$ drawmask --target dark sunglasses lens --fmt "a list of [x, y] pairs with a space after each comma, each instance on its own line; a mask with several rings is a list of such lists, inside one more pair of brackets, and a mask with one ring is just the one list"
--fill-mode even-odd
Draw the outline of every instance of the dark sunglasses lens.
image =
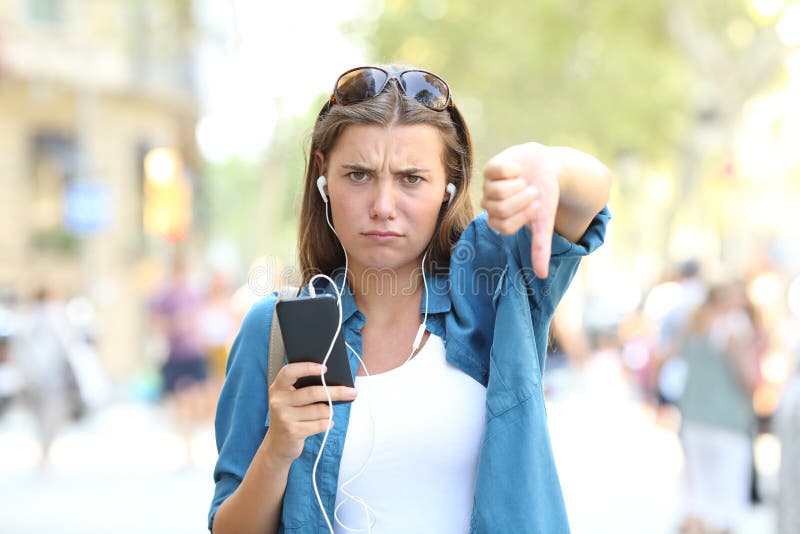
[[360, 102], [375, 96], [382, 90], [385, 85], [387, 78], [387, 74], [380, 70], [368, 68], [369, 69], [360, 69], [346, 73], [339, 78], [336, 88], [336, 96], [339, 103], [345, 105]]
[[448, 102], [449, 90], [447, 84], [440, 78], [430, 73], [418, 71], [405, 72], [401, 77], [406, 95], [416, 100], [427, 107], [439, 111], [444, 110]]

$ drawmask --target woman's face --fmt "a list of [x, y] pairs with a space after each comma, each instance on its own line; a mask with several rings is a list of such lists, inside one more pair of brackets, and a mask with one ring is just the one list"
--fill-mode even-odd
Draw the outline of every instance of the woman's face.
[[[352, 125], [345, 128], [328, 157], [321, 166], [327, 179], [327, 193], [329, 197], [332, 221], [348, 255], [351, 266], [356, 269], [404, 269], [418, 267], [424, 251], [433, 235], [439, 211], [447, 196], [445, 192], [446, 174], [443, 161], [444, 147], [440, 132], [431, 125], [417, 124], [385, 127], [374, 125]], [[321, 164], [323, 155], [318, 152], [315, 156]]]

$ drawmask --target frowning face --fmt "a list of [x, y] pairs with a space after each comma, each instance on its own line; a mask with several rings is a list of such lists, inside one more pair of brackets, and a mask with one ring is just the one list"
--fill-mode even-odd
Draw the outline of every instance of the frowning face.
[[375, 125], [353, 125], [346, 127], [325, 160], [319, 151], [315, 156], [327, 179], [327, 193], [329, 197], [333, 224], [349, 257], [351, 268], [356, 272], [366, 269], [385, 269], [404, 270], [417, 268], [424, 252], [433, 235], [438, 215], [443, 203], [448, 198], [445, 188], [447, 181], [443, 158], [444, 146], [440, 132], [433, 126], [422, 124], [383, 127]]

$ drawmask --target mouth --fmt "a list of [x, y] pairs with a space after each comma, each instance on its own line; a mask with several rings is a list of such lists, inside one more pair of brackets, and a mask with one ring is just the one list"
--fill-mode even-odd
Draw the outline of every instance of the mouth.
[[385, 231], [373, 230], [375, 231], [371, 231], [363, 232], [364, 235], [372, 235], [384, 237], [390, 236], [399, 237], [402, 235], [398, 233], [390, 231]]
[[402, 237], [400, 233], [389, 231], [381, 231], [375, 230], [373, 231], [362, 232], [361, 234], [370, 239], [381, 241], [389, 241], [397, 238]]

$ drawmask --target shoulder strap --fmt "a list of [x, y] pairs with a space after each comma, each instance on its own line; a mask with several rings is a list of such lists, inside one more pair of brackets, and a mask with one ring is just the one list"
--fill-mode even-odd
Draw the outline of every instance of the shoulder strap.
[[286, 355], [277, 313], [277, 302], [284, 298], [296, 296], [298, 292], [298, 288], [293, 286], [284, 286], [279, 290], [278, 298], [273, 309], [272, 320], [270, 332], [268, 362], [268, 387], [273, 383], [279, 371], [283, 365], [286, 359]]

